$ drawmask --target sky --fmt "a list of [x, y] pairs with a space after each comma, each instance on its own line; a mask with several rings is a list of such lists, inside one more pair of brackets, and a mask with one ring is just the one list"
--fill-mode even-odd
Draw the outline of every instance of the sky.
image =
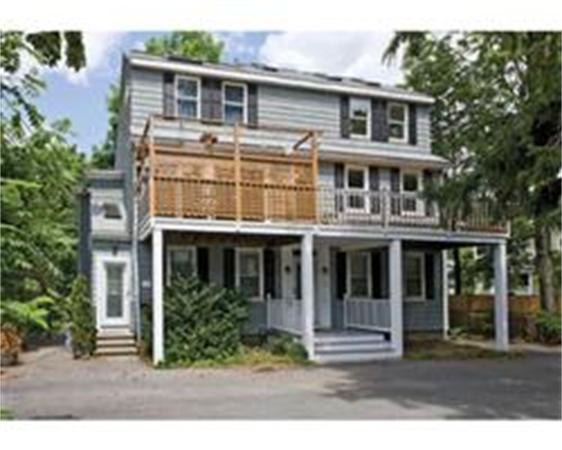
[[[259, 62], [282, 67], [340, 75], [352, 76], [374, 80], [387, 84], [400, 83], [403, 79], [398, 63], [388, 66], [381, 63], [382, 54], [392, 36], [392, 32], [213, 32], [225, 44], [222, 61], [244, 63]], [[83, 153], [91, 153], [92, 146], [103, 141], [107, 128], [106, 99], [110, 84], [118, 82], [122, 54], [132, 49], [143, 49], [144, 42], [150, 37], [163, 34], [159, 32], [85, 32], [83, 36], [86, 50], [87, 66], [77, 73], [66, 68], [46, 69], [43, 74], [47, 87], [38, 100], [39, 108], [50, 121], [69, 117], [73, 125], [70, 140]]]

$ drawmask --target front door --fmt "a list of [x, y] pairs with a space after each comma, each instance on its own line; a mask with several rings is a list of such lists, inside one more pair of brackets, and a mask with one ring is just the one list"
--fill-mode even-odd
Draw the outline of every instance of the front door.
[[131, 294], [130, 283], [130, 269], [128, 258], [120, 257], [105, 256], [99, 258], [97, 267], [100, 278], [100, 288], [97, 296], [98, 322], [100, 327], [109, 326], [129, 326], [130, 322], [130, 298]]

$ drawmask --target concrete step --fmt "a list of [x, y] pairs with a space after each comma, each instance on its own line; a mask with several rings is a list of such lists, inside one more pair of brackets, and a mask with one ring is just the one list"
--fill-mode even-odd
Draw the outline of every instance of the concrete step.
[[373, 343], [386, 342], [385, 337], [383, 333], [377, 334], [374, 333], [370, 334], [364, 334], [336, 335], [315, 335], [314, 340], [315, 344], [334, 344], [341, 345], [339, 344], [368, 343]]
[[98, 356], [119, 356], [132, 355], [136, 355], [138, 352], [136, 347], [127, 346], [125, 347], [106, 347], [96, 348], [95, 355]]
[[97, 339], [104, 340], [117, 339], [130, 338], [134, 338], [134, 334], [127, 328], [104, 328], [104, 329], [97, 331]]
[[96, 339], [97, 348], [106, 347], [126, 347], [130, 346], [135, 347], [136, 345], [135, 339], [132, 337], [120, 338], [116, 338], [106, 339]]
[[380, 349], [384, 349], [389, 347], [388, 343], [384, 341], [378, 341], [376, 342], [342, 342], [324, 343], [315, 343], [315, 351], [325, 353], [340, 353], [359, 352], [363, 352], [376, 351]]
[[314, 361], [318, 363], [346, 363], [365, 362], [389, 359], [396, 359], [398, 356], [391, 347], [385, 349], [381, 349], [378, 351], [360, 352], [356, 352], [333, 354], [318, 353], [314, 355]]

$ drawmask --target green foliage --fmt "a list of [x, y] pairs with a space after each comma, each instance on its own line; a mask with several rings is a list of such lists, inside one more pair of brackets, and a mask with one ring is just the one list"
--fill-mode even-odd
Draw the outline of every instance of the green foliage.
[[152, 334], [153, 330], [152, 321], [152, 305], [143, 303], [141, 305], [141, 323], [142, 345], [142, 354], [145, 356], [151, 356], [152, 352]]
[[0, 304], [0, 315], [2, 327], [9, 327], [15, 330], [21, 337], [25, 337], [29, 333], [34, 330], [48, 330], [49, 326], [47, 318], [54, 303], [53, 299], [45, 296], [41, 296], [27, 302], [11, 300], [3, 300]]
[[291, 360], [298, 361], [306, 361], [308, 357], [307, 351], [301, 343], [295, 341], [293, 337], [285, 334], [271, 336], [268, 341], [267, 347], [273, 355], [284, 356], [288, 356]]
[[[493, 33], [471, 32], [435, 33], [398, 33], [388, 47], [386, 58], [394, 57], [400, 48], [404, 49], [403, 66], [408, 86], [436, 97], [431, 120], [434, 152], [450, 160], [453, 168], [436, 196], [446, 216], [467, 215], [475, 199], [486, 198], [496, 219], [521, 219], [532, 226], [532, 236], [544, 235], [560, 228], [560, 209], [561, 187], [558, 175], [560, 171], [561, 77], [561, 34], [554, 32], [516, 32]], [[546, 285], [553, 275], [541, 271], [541, 284]]]
[[553, 313], [545, 311], [540, 311], [537, 315], [535, 322], [538, 338], [542, 342], [552, 344], [559, 344], [561, 340], [562, 329], [560, 313]]
[[223, 48], [223, 43], [216, 39], [211, 33], [198, 31], [176, 31], [164, 36], [152, 37], [145, 44], [145, 48], [148, 53], [156, 55], [172, 55], [210, 62], [219, 62]]
[[89, 296], [87, 280], [82, 276], [78, 276], [73, 283], [71, 292], [67, 300], [68, 306], [68, 316], [72, 341], [72, 348], [74, 357], [91, 356], [95, 350], [96, 332], [94, 313], [94, 309]]
[[222, 360], [235, 354], [240, 349], [243, 326], [248, 317], [248, 301], [238, 292], [208, 285], [193, 277], [191, 278], [175, 278], [170, 286], [166, 288], [164, 304], [165, 328], [165, 364], [182, 364], [191, 363], [198, 360]]
[[[3, 72], [0, 83], [2, 109], [0, 114], [2, 123], [10, 123], [16, 134], [21, 134], [23, 130], [40, 126], [44, 119], [32, 101], [44, 87], [43, 81], [39, 78], [37, 67], [42, 66], [53, 67], [61, 63], [77, 71], [85, 65], [85, 54], [81, 33], [72, 31], [64, 32], [57, 31], [33, 33], [25, 33], [17, 31], [0, 32], [0, 68]], [[23, 60], [30, 61], [31, 70], [23, 71]]]
[[[161, 56], [172, 55], [209, 62], [219, 62], [223, 49], [223, 43], [216, 39], [211, 33], [194, 31], [190, 32], [178, 31], [166, 35], [150, 38], [145, 44], [145, 51], [151, 54]], [[108, 129], [104, 141], [99, 145], [93, 146], [91, 165], [96, 168], [101, 169], [113, 168], [117, 141], [117, 133], [122, 97], [121, 91], [117, 84], [111, 84], [107, 98], [108, 122]]]

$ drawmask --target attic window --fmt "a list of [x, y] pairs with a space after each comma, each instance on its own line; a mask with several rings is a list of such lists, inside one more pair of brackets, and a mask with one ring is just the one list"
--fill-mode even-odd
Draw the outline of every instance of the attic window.
[[102, 207], [105, 220], [106, 219], [112, 219], [118, 220], [122, 218], [121, 211], [119, 207], [116, 203], [109, 203], [105, 202], [107, 203], [103, 203]]

